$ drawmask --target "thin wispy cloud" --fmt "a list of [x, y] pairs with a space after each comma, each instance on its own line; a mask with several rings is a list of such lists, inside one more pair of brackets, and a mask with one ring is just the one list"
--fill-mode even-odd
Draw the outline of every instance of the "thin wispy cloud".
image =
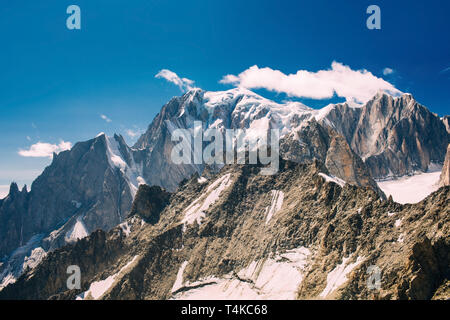
[[394, 70], [391, 68], [387, 67], [383, 69], [383, 75], [389, 75], [394, 73]]
[[186, 91], [191, 89], [194, 88], [194, 81], [186, 78], [182, 78], [180, 77], [174, 72], [167, 69], [161, 69], [155, 76], [155, 78], [165, 79], [167, 81], [172, 83], [176, 85], [180, 88], [181, 91]]
[[223, 84], [230, 84], [251, 89], [265, 89], [279, 93], [284, 93], [292, 97], [316, 99], [329, 99], [336, 95], [344, 98], [349, 102], [364, 103], [373, 97], [377, 92], [382, 91], [388, 92], [397, 96], [402, 93], [390, 83], [381, 78], [376, 77], [370, 72], [364, 69], [360, 70], [352, 70], [350, 67], [338, 62], [332, 62], [331, 69], [314, 72], [304, 70], [300, 70], [293, 74], [285, 74], [278, 70], [274, 70], [270, 68], [260, 68], [256, 65], [249, 68], [238, 75], [226, 75], [219, 82]]
[[61, 140], [59, 144], [53, 144], [42, 142], [38, 142], [32, 145], [27, 149], [19, 149], [18, 154], [24, 157], [45, 157], [52, 158], [53, 153], [58, 153], [66, 150], [70, 150], [72, 146], [72, 143]]
[[448, 67], [440, 71], [441, 74], [445, 73], [450, 72], [450, 67]]
[[142, 134], [143, 132], [143, 130], [135, 129], [127, 129], [125, 132], [130, 138], [134, 138]]
[[103, 114], [100, 115], [101, 119], [102, 119], [108, 123], [112, 122], [112, 120], [105, 115]]

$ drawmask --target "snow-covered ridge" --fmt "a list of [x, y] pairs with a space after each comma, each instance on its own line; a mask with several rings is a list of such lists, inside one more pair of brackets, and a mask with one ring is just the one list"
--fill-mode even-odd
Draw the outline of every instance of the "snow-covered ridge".
[[34, 236], [24, 245], [18, 248], [12, 253], [7, 261], [5, 261], [5, 265], [0, 275], [0, 291], [9, 284], [14, 283], [19, 276], [25, 271], [27, 267], [32, 268], [36, 267], [45, 256], [46, 254], [44, 250], [40, 247], [42, 238], [43, 239], [44, 235], [43, 234], [39, 234]]
[[[268, 130], [271, 129], [280, 129], [281, 136], [291, 133], [293, 129], [298, 128], [304, 118], [311, 118], [316, 111], [299, 102], [291, 101], [283, 103], [277, 103], [261, 96], [249, 90], [242, 88], [236, 88], [231, 90], [214, 92], [195, 89], [186, 93], [184, 102], [180, 109], [178, 116], [185, 118], [185, 123], [188, 127], [192, 126], [194, 119], [198, 119], [199, 114], [203, 120], [206, 128], [225, 128], [226, 124], [230, 124], [232, 128], [244, 128]], [[188, 109], [189, 104], [195, 104], [195, 114], [189, 114]]]
[[[231, 124], [231, 128], [252, 128], [256, 126], [261, 129], [279, 128], [281, 136], [291, 134], [293, 130], [297, 130], [306, 123], [313, 119], [320, 121], [328, 125], [333, 126], [326, 118], [329, 113], [338, 106], [346, 105], [351, 108], [362, 108], [367, 104], [359, 104], [348, 102], [333, 104], [329, 104], [320, 109], [314, 109], [296, 101], [288, 101], [279, 103], [263, 97], [251, 91], [244, 88], [236, 88], [225, 91], [204, 91], [198, 88], [189, 91], [185, 94], [183, 103], [178, 114], [178, 118], [185, 117], [187, 126], [191, 126], [196, 116], [188, 113], [188, 104], [194, 104], [196, 115], [202, 115], [206, 128], [223, 128], [226, 123]], [[385, 96], [389, 96], [393, 99], [399, 99], [406, 98], [413, 99], [410, 94], [396, 95], [386, 92], [379, 92], [372, 100], [380, 99]], [[207, 114], [206, 118], [203, 116]]]
[[341, 187], [345, 187], [344, 186], [346, 182], [343, 180], [339, 178], [334, 176], [330, 176], [324, 173], [319, 173], [319, 176], [323, 177], [326, 181], [327, 182], [332, 182], [337, 184], [341, 186]]

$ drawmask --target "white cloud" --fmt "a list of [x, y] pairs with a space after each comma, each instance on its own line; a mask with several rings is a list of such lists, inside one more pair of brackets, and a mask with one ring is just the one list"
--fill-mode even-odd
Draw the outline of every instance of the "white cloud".
[[20, 149], [18, 154], [24, 157], [48, 157], [52, 159], [53, 153], [59, 153], [59, 152], [71, 149], [72, 146], [71, 142], [66, 142], [61, 140], [59, 144], [53, 144], [41, 142], [31, 145], [29, 149], [27, 150]]
[[109, 123], [113, 121], [105, 115], [103, 114], [101, 114], [100, 117], [104, 120]]
[[387, 67], [383, 69], [383, 75], [389, 75], [394, 73], [394, 70], [391, 68]]
[[141, 130], [128, 129], [125, 131], [127, 135], [131, 138], [134, 138], [142, 134], [144, 132]]
[[312, 72], [305, 70], [300, 70], [296, 73], [287, 75], [280, 71], [269, 68], [260, 68], [255, 65], [244, 71], [238, 75], [227, 75], [223, 77], [220, 83], [244, 87], [250, 89], [256, 89], [261, 88], [280, 93], [284, 93], [289, 96], [316, 99], [323, 99], [332, 98], [334, 94], [340, 97], [344, 97], [347, 101], [352, 102], [363, 103], [369, 100], [379, 91], [385, 91], [395, 95], [401, 94], [401, 92], [388, 82], [375, 76], [370, 72], [366, 70], [352, 70], [350, 67], [338, 62], [332, 62], [331, 69]]
[[161, 78], [173, 83], [178, 86], [180, 90], [184, 91], [192, 89], [194, 84], [194, 81], [186, 78], [180, 78], [176, 73], [171, 71], [167, 69], [161, 69], [155, 76], [155, 78]]

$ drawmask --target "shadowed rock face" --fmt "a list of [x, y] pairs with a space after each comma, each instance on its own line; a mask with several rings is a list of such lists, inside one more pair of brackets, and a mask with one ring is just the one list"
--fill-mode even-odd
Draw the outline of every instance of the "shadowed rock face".
[[29, 239], [24, 239], [24, 236], [22, 226], [27, 214], [28, 204], [30, 196], [25, 186], [20, 192], [16, 183], [12, 183], [10, 187], [9, 195], [0, 202], [0, 233], [1, 237], [0, 246], [0, 259], [12, 249], [24, 244]]
[[170, 194], [160, 187], [156, 186], [140, 185], [131, 209], [130, 216], [139, 215], [146, 222], [152, 224], [156, 224], [159, 220], [161, 211], [166, 207], [169, 202]]
[[[363, 299], [415, 299], [448, 298], [450, 236], [450, 186], [440, 189], [418, 204], [402, 205], [389, 201], [382, 201], [372, 189], [346, 185], [342, 188], [336, 183], [326, 181], [321, 174], [331, 175], [322, 163], [315, 161], [308, 165], [282, 161], [279, 174], [272, 176], [259, 175], [261, 166], [227, 166], [205, 183], [199, 183], [196, 177], [188, 181], [172, 196], [156, 224], [147, 224], [136, 214], [126, 219], [130, 229], [128, 234], [119, 226], [106, 233], [99, 231], [80, 241], [49, 253], [40, 265], [24, 274], [17, 282], [0, 291], [0, 299], [72, 299], [88, 290], [92, 283], [113, 276], [114, 280], [98, 298], [105, 299], [158, 299], [208, 297], [236, 298], [244, 291], [244, 298]], [[66, 265], [79, 264], [83, 274], [81, 290], [66, 290]], [[370, 266], [377, 266], [381, 271], [381, 289], [373, 290], [367, 287], [368, 275], [367, 271]], [[139, 202], [147, 201], [151, 203], [155, 193], [141, 191]], [[204, 211], [202, 216], [189, 209], [196, 206]], [[339, 274], [342, 281], [337, 281], [332, 274]], [[188, 219], [192, 214], [200, 220]], [[289, 282], [283, 282], [287, 274]]]
[[6, 230], [0, 233], [0, 256], [7, 254], [12, 250], [25, 243], [35, 234], [46, 234], [62, 226], [61, 232], [56, 233], [45, 241], [47, 247], [54, 247], [66, 243], [64, 239], [77, 219], [70, 219], [76, 217], [81, 217], [87, 233], [99, 228], [108, 230], [122, 221], [126, 216], [133, 200], [132, 193], [124, 175], [119, 169], [112, 167], [108, 161], [106, 136], [102, 135], [94, 139], [84, 142], [77, 143], [70, 151], [66, 151], [54, 156], [52, 163], [33, 183], [31, 191], [18, 193], [14, 187], [7, 199], [1, 203], [0, 216], [1, 226]]
[[441, 187], [450, 185], [450, 143], [447, 148], [447, 151], [446, 156], [442, 170], [439, 181], [439, 186]]

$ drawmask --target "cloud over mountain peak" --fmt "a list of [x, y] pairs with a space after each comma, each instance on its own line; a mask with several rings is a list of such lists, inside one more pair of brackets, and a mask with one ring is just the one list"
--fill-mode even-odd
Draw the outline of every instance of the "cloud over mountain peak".
[[294, 74], [286, 74], [278, 70], [274, 70], [268, 67], [261, 68], [255, 65], [237, 75], [230, 74], [223, 77], [219, 82], [225, 84], [230, 84], [251, 89], [265, 89], [279, 93], [283, 93], [293, 97], [317, 99], [325, 99], [332, 98], [334, 94], [345, 99], [350, 102], [364, 103], [373, 97], [378, 91], [384, 91], [394, 95], [400, 95], [401, 91], [395, 88], [392, 84], [364, 69], [360, 70], [353, 70], [350, 67], [339, 62], [334, 61], [331, 66], [331, 69], [314, 72], [303, 70], [299, 70]]

